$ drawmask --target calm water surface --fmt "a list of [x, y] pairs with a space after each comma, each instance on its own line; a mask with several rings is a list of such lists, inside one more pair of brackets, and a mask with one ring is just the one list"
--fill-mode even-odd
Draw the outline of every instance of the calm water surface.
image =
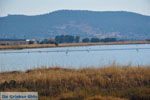
[[35, 68], [43, 66], [56, 66], [71, 67], [75, 68], [84, 67], [89, 67], [93, 66], [95, 67], [99, 67], [111, 64], [114, 62], [118, 63], [116, 64], [124, 65], [131, 64], [136, 66], [141, 65], [150, 65], [150, 44], [137, 44], [133, 45], [111, 45], [93, 46], [89, 46], [73, 47], [69, 47], [49, 48], [30, 49], [16, 50], [1, 50], [0, 53], [0, 71], [15, 70], [25, 70], [33, 68]]

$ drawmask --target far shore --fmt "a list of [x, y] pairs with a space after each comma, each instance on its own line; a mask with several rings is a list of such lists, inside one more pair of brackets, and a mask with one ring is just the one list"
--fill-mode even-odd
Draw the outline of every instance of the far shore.
[[119, 42], [105, 42], [91, 43], [64, 43], [56, 45], [54, 44], [35, 44], [21, 45], [0, 45], [0, 50], [15, 49], [24, 49], [39, 48], [48, 48], [63, 47], [70, 47], [81, 46], [85, 46], [100, 45], [118, 45], [133, 44], [150, 44], [150, 41], [121, 41]]

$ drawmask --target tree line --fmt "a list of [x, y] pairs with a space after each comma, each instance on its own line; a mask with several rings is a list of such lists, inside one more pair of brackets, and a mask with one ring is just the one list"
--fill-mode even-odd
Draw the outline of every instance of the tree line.
[[96, 38], [86, 38], [82, 39], [83, 44], [84, 43], [86, 43], [93, 42], [91, 43], [100, 42], [116, 42], [118, 40], [115, 38], [106, 38], [102, 39]]
[[56, 44], [61, 43], [77, 43], [81, 42], [85, 43], [89, 43], [104, 42], [115, 42], [118, 40], [115, 38], [106, 38], [102, 39], [96, 38], [82, 38], [81, 40], [80, 36], [65, 35], [59, 35], [54, 38], [56, 39], [43, 39], [45, 40], [41, 41], [41, 44], [49, 44], [58, 43]]
[[58, 43], [79, 43], [80, 41], [80, 37], [79, 36], [65, 35], [59, 35], [61, 36], [56, 36], [55, 38], [55, 42]]

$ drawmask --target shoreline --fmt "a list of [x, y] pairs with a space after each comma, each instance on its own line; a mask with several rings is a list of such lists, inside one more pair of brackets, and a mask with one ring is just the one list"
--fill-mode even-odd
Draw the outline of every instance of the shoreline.
[[105, 42], [91, 43], [64, 43], [60, 44], [57, 46], [54, 44], [37, 44], [23, 45], [0, 45], [0, 50], [4, 50], [17, 49], [17, 50], [21, 49], [25, 49], [40, 48], [48, 48], [63, 47], [72, 47], [83, 46], [87, 46], [102, 45], [120, 45], [135, 44], [150, 44], [150, 41], [122, 41], [120, 42]]

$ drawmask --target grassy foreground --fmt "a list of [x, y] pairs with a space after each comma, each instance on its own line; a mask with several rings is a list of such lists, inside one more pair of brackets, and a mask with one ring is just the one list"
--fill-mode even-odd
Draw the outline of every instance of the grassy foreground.
[[41, 100], [150, 100], [150, 67], [148, 66], [146, 67], [142, 66], [140, 67], [122, 66], [110, 65], [112, 66], [101, 68], [85, 68], [77, 69], [61, 68], [57, 67], [49, 68], [42, 68], [30, 70], [23, 72], [18, 71], [8, 72], [1, 72], [0, 75], [0, 91], [23, 91], [21, 92], [28, 91], [38, 91], [40, 99]]
[[124, 41], [120, 42], [109, 42], [103, 43], [105, 42], [91, 43], [68, 43], [60, 44], [57, 46], [54, 44], [37, 44], [23, 45], [0, 45], [0, 50], [11, 49], [19, 49], [34, 48], [49, 48], [60, 47], [64, 47], [79, 46], [84, 46], [99, 45], [116, 45], [131, 44], [150, 44], [150, 41]]

